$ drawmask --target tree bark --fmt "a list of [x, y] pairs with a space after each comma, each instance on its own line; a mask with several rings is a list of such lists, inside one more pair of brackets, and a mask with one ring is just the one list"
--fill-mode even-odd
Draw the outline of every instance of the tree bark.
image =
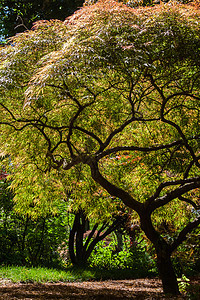
[[178, 284], [176, 276], [171, 259], [171, 253], [167, 246], [161, 243], [157, 248], [156, 246], [157, 260], [157, 265], [161, 280], [162, 280], [163, 288], [163, 290], [165, 294], [178, 295], [180, 294], [178, 286]]
[[162, 281], [163, 286], [163, 290], [165, 294], [178, 295], [180, 294], [178, 286], [178, 284], [176, 276], [171, 259], [171, 247], [154, 228], [152, 223], [150, 214], [146, 213], [144, 209], [143, 215], [141, 217], [140, 215], [141, 227], [142, 229], [145, 233], [147, 237], [153, 244], [155, 248], [157, 256], [157, 265], [159, 274]]
[[82, 211], [78, 211], [75, 215], [74, 223], [70, 232], [69, 239], [69, 253], [70, 259], [73, 265], [76, 266], [82, 266], [86, 264], [87, 263], [87, 259], [85, 253], [85, 249], [83, 243], [83, 237], [88, 225], [87, 219]]
[[74, 246], [76, 233], [77, 229], [78, 221], [78, 215], [75, 215], [75, 217], [73, 225], [71, 231], [70, 229], [69, 240], [69, 253], [70, 259], [73, 265], [76, 265], [76, 258]]

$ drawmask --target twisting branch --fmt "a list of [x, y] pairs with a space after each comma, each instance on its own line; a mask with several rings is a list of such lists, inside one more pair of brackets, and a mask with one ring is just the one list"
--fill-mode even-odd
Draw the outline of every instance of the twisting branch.
[[185, 239], [186, 241], [187, 235], [188, 234], [195, 228], [200, 224], [200, 217], [199, 217], [197, 218], [193, 221], [188, 223], [184, 229], [180, 232], [178, 236], [171, 245], [170, 250], [171, 250], [171, 254]]
[[[185, 178], [187, 178], [191, 169], [195, 163], [195, 162], [193, 159], [189, 164], [185, 172], [184, 177]], [[200, 158], [200, 156], [197, 156], [198, 161]]]
[[190, 199], [183, 196], [179, 196], [178, 199], [187, 203], [191, 205], [197, 210], [198, 208], [198, 206]]
[[51, 141], [49, 137], [45, 134], [44, 129], [41, 128], [37, 125], [32, 125], [39, 130], [47, 142], [48, 144], [48, 151], [51, 151]]
[[162, 115], [162, 121], [174, 127], [178, 131], [184, 142], [185, 147], [187, 148], [190, 153], [197, 166], [200, 167], [200, 163], [199, 163], [197, 158], [192, 147], [189, 144], [187, 139], [183, 133], [180, 127], [172, 121], [170, 120], [165, 119], [164, 115], [163, 117]]
[[[4, 104], [0, 103], [0, 107], [1, 106], [6, 110], [13, 120], [9, 122], [8, 121], [4, 122], [5, 121], [0, 121], [0, 124], [4, 125], [2, 124], [8, 125], [12, 127], [17, 131], [20, 131], [24, 129], [25, 127], [30, 126], [36, 127], [40, 126], [58, 130], [67, 128], [66, 126], [58, 127], [52, 126], [45, 123], [40, 119], [43, 117], [45, 117], [47, 120], [47, 117], [43, 115], [44, 116], [39, 116], [39, 119], [35, 118], [36, 119], [17, 118]], [[26, 123], [26, 124], [19, 128], [18, 128], [12, 124], [15, 123]]]
[[[97, 234], [95, 238], [92, 241], [86, 251], [86, 258], [87, 260], [92, 251], [97, 243], [102, 240], [112, 232], [118, 228], [123, 222], [123, 219], [117, 218], [110, 226], [109, 225], [108, 223], [104, 223], [100, 229], [99, 229]], [[102, 231], [106, 229], [107, 225], [108, 226], [109, 226], [106, 231], [103, 234]]]
[[75, 97], [71, 94], [67, 85], [65, 81], [63, 81], [63, 84], [65, 88], [64, 91], [69, 98], [78, 105], [79, 108], [83, 107], [82, 106], [78, 100], [75, 98], [77, 97]]
[[82, 162], [86, 164], [90, 158], [85, 154], [81, 154], [78, 156], [74, 156], [71, 161], [68, 162], [66, 159], [62, 159], [59, 161], [58, 162], [59, 168], [61, 165], [64, 170], [68, 170]]
[[103, 222], [102, 226], [100, 227], [97, 234], [97, 238], [101, 236], [100, 235], [103, 231], [104, 230], [105, 230], [107, 226], [108, 228], [109, 223], [107, 222]]
[[[161, 108], [160, 115], [161, 113], [161, 121], [163, 121], [165, 123], [170, 125], [176, 129], [183, 141], [186, 148], [189, 151], [197, 166], [200, 167], [200, 163], [199, 163], [197, 158], [194, 152], [192, 147], [190, 146], [186, 137], [181, 129], [177, 124], [170, 120], [167, 120], [164, 115], [164, 112], [167, 101], [172, 97], [172, 95], [165, 97], [163, 92], [161, 88], [157, 85], [152, 75], [150, 74], [145, 75], [150, 78], [151, 84], [153, 85], [160, 95], [163, 101]], [[190, 97], [199, 98], [197, 97], [189, 94]], [[188, 96], [188, 93], [185, 93], [186, 96]]]
[[16, 29], [20, 27], [23, 27], [27, 30], [29, 30], [25, 24], [24, 25], [24, 21], [20, 15], [18, 15], [16, 19], [16, 21], [20, 21], [20, 24], [16, 25], [14, 29]]
[[103, 144], [103, 143], [100, 138], [90, 131], [87, 130], [78, 126], [75, 126], [72, 128], [80, 131], [95, 139], [100, 145], [101, 147]]
[[178, 145], [182, 145], [183, 143], [183, 141], [182, 140], [178, 140], [168, 144], [151, 146], [149, 147], [131, 146], [120, 146], [111, 148], [99, 153], [99, 150], [96, 155], [97, 160], [103, 159], [102, 158], [114, 153], [121, 151], [132, 151], [147, 152], [151, 152], [164, 149], [169, 149], [173, 147]]
[[69, 125], [69, 129], [67, 138], [67, 142], [66, 142], [71, 156], [73, 159], [74, 155], [73, 150], [71, 144], [70, 139], [73, 132], [73, 130], [74, 124], [77, 119], [84, 109], [90, 106], [94, 103], [96, 99], [96, 95], [94, 94], [93, 100], [83, 105], [80, 104], [77, 99], [72, 96], [68, 90], [65, 92], [69, 93], [69, 97], [71, 97], [71, 99], [77, 103], [79, 107], [77, 111], [73, 117], [72, 117]]
[[134, 102], [132, 100], [132, 95], [134, 87], [136, 84], [137, 83], [134, 84], [132, 80], [131, 81], [130, 85], [131, 85], [129, 93], [128, 100], [131, 106], [132, 111], [132, 115], [134, 119], [135, 113]]
[[91, 240], [92, 239], [94, 234], [98, 227], [98, 224], [95, 224], [93, 228], [88, 236], [83, 248], [86, 252], [86, 250]]
[[[172, 161], [172, 160], [174, 157], [174, 156], [176, 153], [181, 147], [181, 145], [178, 145], [172, 149], [166, 149], [166, 151], [162, 154], [166, 155], [166, 159], [167, 157], [166, 162], [165, 160], [161, 166], [161, 169], [159, 173], [160, 174], [162, 174], [165, 169], [169, 166]], [[169, 152], [170, 156], [168, 157], [167, 155]]]
[[164, 196], [157, 198], [153, 201], [151, 199], [151, 202], [148, 207], [150, 209], [148, 210], [152, 212], [156, 209], [160, 207], [165, 205], [171, 201], [175, 199], [192, 190], [200, 187], [200, 177], [196, 177], [192, 179], [189, 179], [192, 181], [190, 182], [188, 178], [187, 180], [189, 181], [184, 184], [180, 183], [181, 184], [183, 184], [179, 187], [178, 187], [174, 190], [166, 193]]
[[59, 169], [63, 164], [64, 162], [64, 158], [59, 159], [59, 160], [55, 158], [55, 157], [52, 153], [51, 151], [47, 151], [46, 157], [48, 158], [49, 157], [53, 163], [53, 165], [51, 162], [51, 167], [55, 169]]
[[184, 91], [180, 92], [178, 92], [168, 96], [166, 99], [167, 99], [167, 101], [175, 97], [180, 96], [188, 96], [197, 100], [200, 100], [200, 97], [198, 97], [188, 92]]
[[113, 184], [106, 179], [100, 172], [99, 170], [98, 163], [94, 158], [88, 157], [87, 161], [84, 162], [87, 164], [88, 164], [91, 170], [91, 175], [95, 182], [100, 184], [111, 196], [114, 196], [120, 198], [123, 202], [124, 204], [133, 209], [137, 212], [139, 213], [142, 211], [143, 205], [143, 204], [133, 198], [129, 193]]
[[[18, 121], [17, 120], [13, 113], [2, 103], [0, 103], [0, 104], [10, 115], [14, 121]], [[0, 122], [1, 125], [3, 123], [1, 122]]]
[[123, 123], [120, 127], [116, 129], [111, 133], [103, 144], [100, 148], [98, 152], [96, 153], [99, 153], [103, 151], [109, 144], [114, 136], [119, 133], [123, 131], [123, 129], [135, 120], [135, 119], [134, 115], [133, 117]]
[[83, 110], [83, 108], [81, 105], [78, 110], [74, 116], [72, 118], [70, 122], [68, 134], [67, 138], [67, 142], [66, 142], [71, 156], [73, 159], [74, 155], [73, 151], [70, 140], [73, 130], [74, 123]]
[[160, 184], [156, 190], [156, 192], [149, 198], [148, 199], [146, 202], [146, 206], [149, 206], [154, 200], [158, 198], [162, 190], [167, 187], [172, 186], [179, 185], [183, 185], [187, 183], [192, 183], [197, 180], [200, 180], [200, 178], [198, 177], [192, 177], [194, 178], [184, 179], [176, 180], [172, 181], [168, 181]]

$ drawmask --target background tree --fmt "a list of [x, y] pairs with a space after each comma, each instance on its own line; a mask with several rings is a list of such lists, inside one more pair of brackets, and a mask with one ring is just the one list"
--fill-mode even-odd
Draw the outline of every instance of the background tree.
[[[96, 185], [105, 190], [110, 199], [107, 203], [112, 206], [112, 199], [119, 199], [128, 207], [137, 213], [142, 229], [153, 244], [157, 255], [157, 263], [165, 293], [179, 294], [176, 277], [171, 260], [171, 254], [186, 238], [191, 231], [200, 224], [200, 218], [198, 213], [200, 180], [199, 143], [199, 95], [200, 73], [199, 68], [200, 30], [198, 25], [200, 14], [196, 7], [171, 4], [147, 8], [133, 9], [113, 1], [99, 1], [97, 4], [81, 9], [63, 23], [60, 21], [38, 22], [32, 30], [12, 39], [11, 44], [1, 50], [1, 84], [0, 89], [1, 101], [0, 106], [1, 142], [4, 146], [4, 151], [12, 156], [13, 163], [18, 166], [13, 177], [13, 185], [16, 191], [16, 200], [20, 204], [26, 200], [20, 197], [22, 185], [34, 190], [35, 196], [26, 198], [27, 208], [33, 200], [37, 208], [51, 206], [50, 196], [42, 205], [43, 189], [38, 189], [35, 184], [39, 177], [47, 192], [50, 184], [54, 186], [54, 193], [60, 193], [56, 182], [59, 174], [64, 174], [68, 180], [68, 187], [73, 186], [73, 178], [78, 166], [87, 178], [92, 178]], [[175, 213], [176, 232], [170, 240], [165, 238], [156, 225], [156, 217], [170, 218]], [[28, 185], [22, 183], [27, 177], [29, 173]], [[96, 198], [97, 208], [99, 203]]]
[[48, 266], [58, 266], [60, 263], [60, 258], [58, 250], [58, 247], [67, 239], [69, 226], [66, 213], [66, 205], [64, 202], [60, 202], [59, 209], [59, 215], [54, 215], [50, 214], [45, 216], [38, 216], [38, 218], [34, 220], [27, 214], [17, 214], [14, 209], [13, 194], [9, 189], [10, 182], [0, 178], [0, 241], [1, 239], [0, 248], [0, 263], [7, 264], [28, 265], [35, 266], [39, 265]]
[[22, 32], [26, 30], [31, 28], [34, 22], [41, 19], [47, 19], [45, 20], [55, 19], [64, 20], [68, 16], [72, 14], [76, 10], [83, 5], [84, 0], [64, 0], [66, 1], [58, 0], [47, 0], [43, 1], [39, 0], [33, 1], [22, 0], [18, 1], [8, 0], [0, 0], [0, 22], [1, 34], [6, 37], [12, 36], [17, 33]]
[[113, 217], [113, 222], [109, 223], [110, 222], [104, 222], [101, 224], [96, 223], [89, 227], [89, 221], [83, 210], [82, 212], [81, 210], [75, 213], [75, 216], [72, 228], [69, 235], [69, 254], [71, 261], [73, 265], [82, 266], [86, 264], [92, 252], [95, 248], [98, 243], [104, 239], [113, 232], [121, 228], [119, 227], [124, 227], [127, 220], [126, 214], [123, 214]]

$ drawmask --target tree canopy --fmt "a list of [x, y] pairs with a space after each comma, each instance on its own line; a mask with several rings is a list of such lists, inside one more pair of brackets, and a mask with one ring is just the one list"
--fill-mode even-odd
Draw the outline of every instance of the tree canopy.
[[[91, 5], [97, 2], [97, 0], [56, 0], [47, 0], [43, 1], [39, 0], [32, 1], [22, 0], [18, 1], [10, 0], [0, 0], [0, 33], [2, 37], [6, 38], [20, 32], [22, 32], [32, 27], [34, 22], [41, 19], [47, 19], [45, 20], [55, 19], [64, 20], [68, 16], [74, 13], [78, 9], [84, 5]], [[159, 0], [122, 0], [118, 0], [131, 7], [143, 6], [148, 5], [152, 5], [159, 2]], [[184, 0], [180, 2], [188, 2]]]
[[[199, 144], [200, 139], [199, 126], [200, 46], [199, 9], [192, 5], [163, 4], [150, 8], [142, 8], [134, 9], [111, 0], [103, 1], [84, 7], [63, 22], [54, 20], [37, 22], [33, 29], [10, 39], [9, 44], [1, 49], [0, 115], [1, 133], [0, 139], [4, 152], [12, 156], [12, 163], [16, 166], [13, 179], [17, 202], [26, 200], [27, 207], [33, 203], [39, 207], [50, 205], [55, 197], [48, 197], [46, 203], [42, 202], [44, 191], [60, 195], [59, 175], [64, 177], [67, 189], [71, 189], [78, 172], [86, 178], [93, 180], [95, 188], [104, 189], [108, 199], [107, 205], [112, 206], [115, 198], [120, 200], [139, 215], [141, 227], [156, 249], [158, 265], [165, 292], [178, 294], [178, 287], [170, 258], [171, 254], [193, 229], [200, 224], [199, 207], [200, 167]], [[156, 229], [156, 217], [158, 213], [161, 219], [172, 218], [178, 230], [169, 242]], [[37, 188], [38, 177], [45, 188]], [[94, 205], [99, 206], [97, 197]], [[25, 192], [29, 197], [22, 197]]]

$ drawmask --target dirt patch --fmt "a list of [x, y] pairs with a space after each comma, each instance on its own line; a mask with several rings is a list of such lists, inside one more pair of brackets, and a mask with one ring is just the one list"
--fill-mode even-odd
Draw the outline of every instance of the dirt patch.
[[[158, 279], [136, 279], [134, 280], [117, 280], [80, 282], [68, 283], [56, 283], [34, 284], [20, 283], [14, 284], [8, 281], [0, 280], [0, 299], [10, 300], [15, 299], [54, 299], [58, 300], [65, 299], [99, 300], [140, 299], [150, 300], [159, 299], [170, 299], [165, 297], [162, 291], [161, 281]], [[200, 280], [192, 280], [192, 284], [196, 285], [200, 283]], [[173, 299], [188, 299], [187, 297], [181, 296]]]

